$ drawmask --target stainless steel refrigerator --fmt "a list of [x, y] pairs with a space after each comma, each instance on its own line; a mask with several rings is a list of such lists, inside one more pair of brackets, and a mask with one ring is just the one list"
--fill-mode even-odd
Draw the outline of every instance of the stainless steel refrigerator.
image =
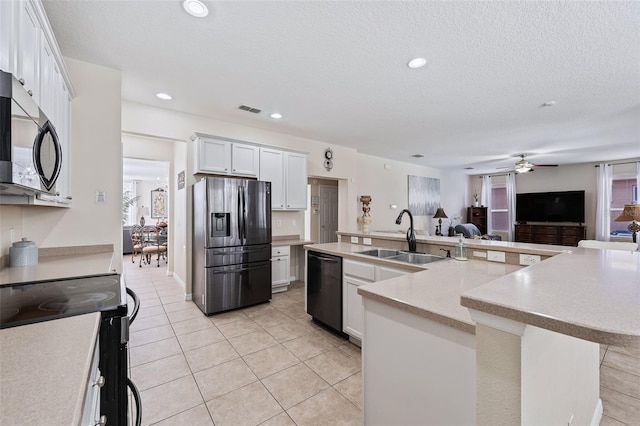
[[214, 177], [207, 177], [193, 185], [193, 210], [192, 291], [194, 303], [207, 315], [268, 301], [272, 296], [271, 275], [271, 182], [241, 179]]

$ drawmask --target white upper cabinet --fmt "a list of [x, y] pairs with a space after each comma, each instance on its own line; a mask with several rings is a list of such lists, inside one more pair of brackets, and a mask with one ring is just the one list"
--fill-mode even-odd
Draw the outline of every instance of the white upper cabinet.
[[197, 168], [196, 172], [205, 173], [228, 174], [230, 169], [231, 161], [231, 151], [229, 142], [205, 137], [198, 137], [196, 140], [196, 147], [195, 151], [196, 155], [195, 163]]
[[10, 1], [0, 1], [0, 70], [7, 72], [13, 72], [12, 64], [13, 60], [12, 55], [13, 49], [11, 48], [13, 41], [13, 12], [14, 2]]
[[307, 205], [307, 155], [290, 152], [285, 152], [285, 179], [286, 209], [305, 210]]
[[39, 54], [39, 43], [41, 28], [34, 9], [30, 2], [26, 0], [20, 0], [17, 4], [17, 48], [15, 52], [14, 74], [32, 97], [39, 103]]
[[258, 177], [259, 167], [259, 147], [252, 145], [247, 145], [235, 143], [231, 143], [232, 151], [231, 160], [232, 164], [231, 173], [234, 175], [254, 177]]
[[263, 181], [267, 181], [271, 182], [271, 190], [272, 210], [281, 210], [285, 208], [285, 196], [284, 173], [284, 152], [279, 150], [268, 148], [260, 148], [260, 174], [259, 179]]

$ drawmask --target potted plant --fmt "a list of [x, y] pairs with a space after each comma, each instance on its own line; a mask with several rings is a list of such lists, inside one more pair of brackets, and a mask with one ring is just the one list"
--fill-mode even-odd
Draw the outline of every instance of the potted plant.
[[129, 211], [130, 208], [135, 205], [140, 198], [140, 196], [132, 197], [130, 191], [123, 192], [122, 205], [122, 225], [126, 224]]
[[479, 194], [476, 192], [475, 191], [473, 195], [474, 201], [474, 205], [475, 207], [479, 207]]

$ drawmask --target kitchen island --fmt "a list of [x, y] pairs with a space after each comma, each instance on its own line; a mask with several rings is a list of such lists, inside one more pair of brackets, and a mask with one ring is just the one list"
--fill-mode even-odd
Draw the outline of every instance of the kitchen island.
[[[602, 411], [599, 395], [598, 357], [600, 343], [625, 346], [640, 343], [640, 280], [640, 253], [606, 251], [492, 241], [467, 240], [469, 255], [473, 259], [467, 262], [447, 261], [428, 264], [425, 271], [359, 287], [358, 292], [364, 299], [363, 379], [364, 419], [366, 424], [403, 423], [439, 424], [554, 423], [597, 424]], [[340, 233], [344, 246], [315, 245], [306, 247], [349, 257], [364, 248], [344, 241], [370, 239], [374, 246], [406, 248], [403, 234]], [[444, 237], [418, 237], [418, 251], [430, 252], [455, 245], [457, 239]], [[508, 270], [509, 263], [531, 262], [529, 255], [540, 256], [535, 265]], [[488, 262], [486, 255], [498, 251], [504, 253], [504, 263]], [[505, 332], [493, 319], [504, 317], [508, 325]], [[499, 333], [523, 333], [513, 339]], [[482, 267], [487, 268], [487, 279], [482, 281]], [[440, 303], [448, 306], [444, 312]]]

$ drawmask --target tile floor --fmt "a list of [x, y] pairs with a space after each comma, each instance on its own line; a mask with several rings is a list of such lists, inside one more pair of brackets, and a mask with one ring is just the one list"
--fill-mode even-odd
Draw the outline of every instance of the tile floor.
[[[207, 317], [191, 302], [184, 302], [182, 289], [174, 279], [166, 276], [166, 268], [132, 264], [130, 256], [123, 256], [127, 285], [136, 291], [142, 301], [140, 312], [130, 331], [130, 375], [142, 394], [143, 425], [325, 425], [361, 423], [361, 360], [359, 348], [315, 325], [304, 311], [304, 291], [300, 282], [285, 292], [274, 295], [272, 302], [228, 313]], [[601, 396], [604, 406], [604, 414], [601, 425], [640, 425], [640, 350], [602, 346], [601, 351]]]

